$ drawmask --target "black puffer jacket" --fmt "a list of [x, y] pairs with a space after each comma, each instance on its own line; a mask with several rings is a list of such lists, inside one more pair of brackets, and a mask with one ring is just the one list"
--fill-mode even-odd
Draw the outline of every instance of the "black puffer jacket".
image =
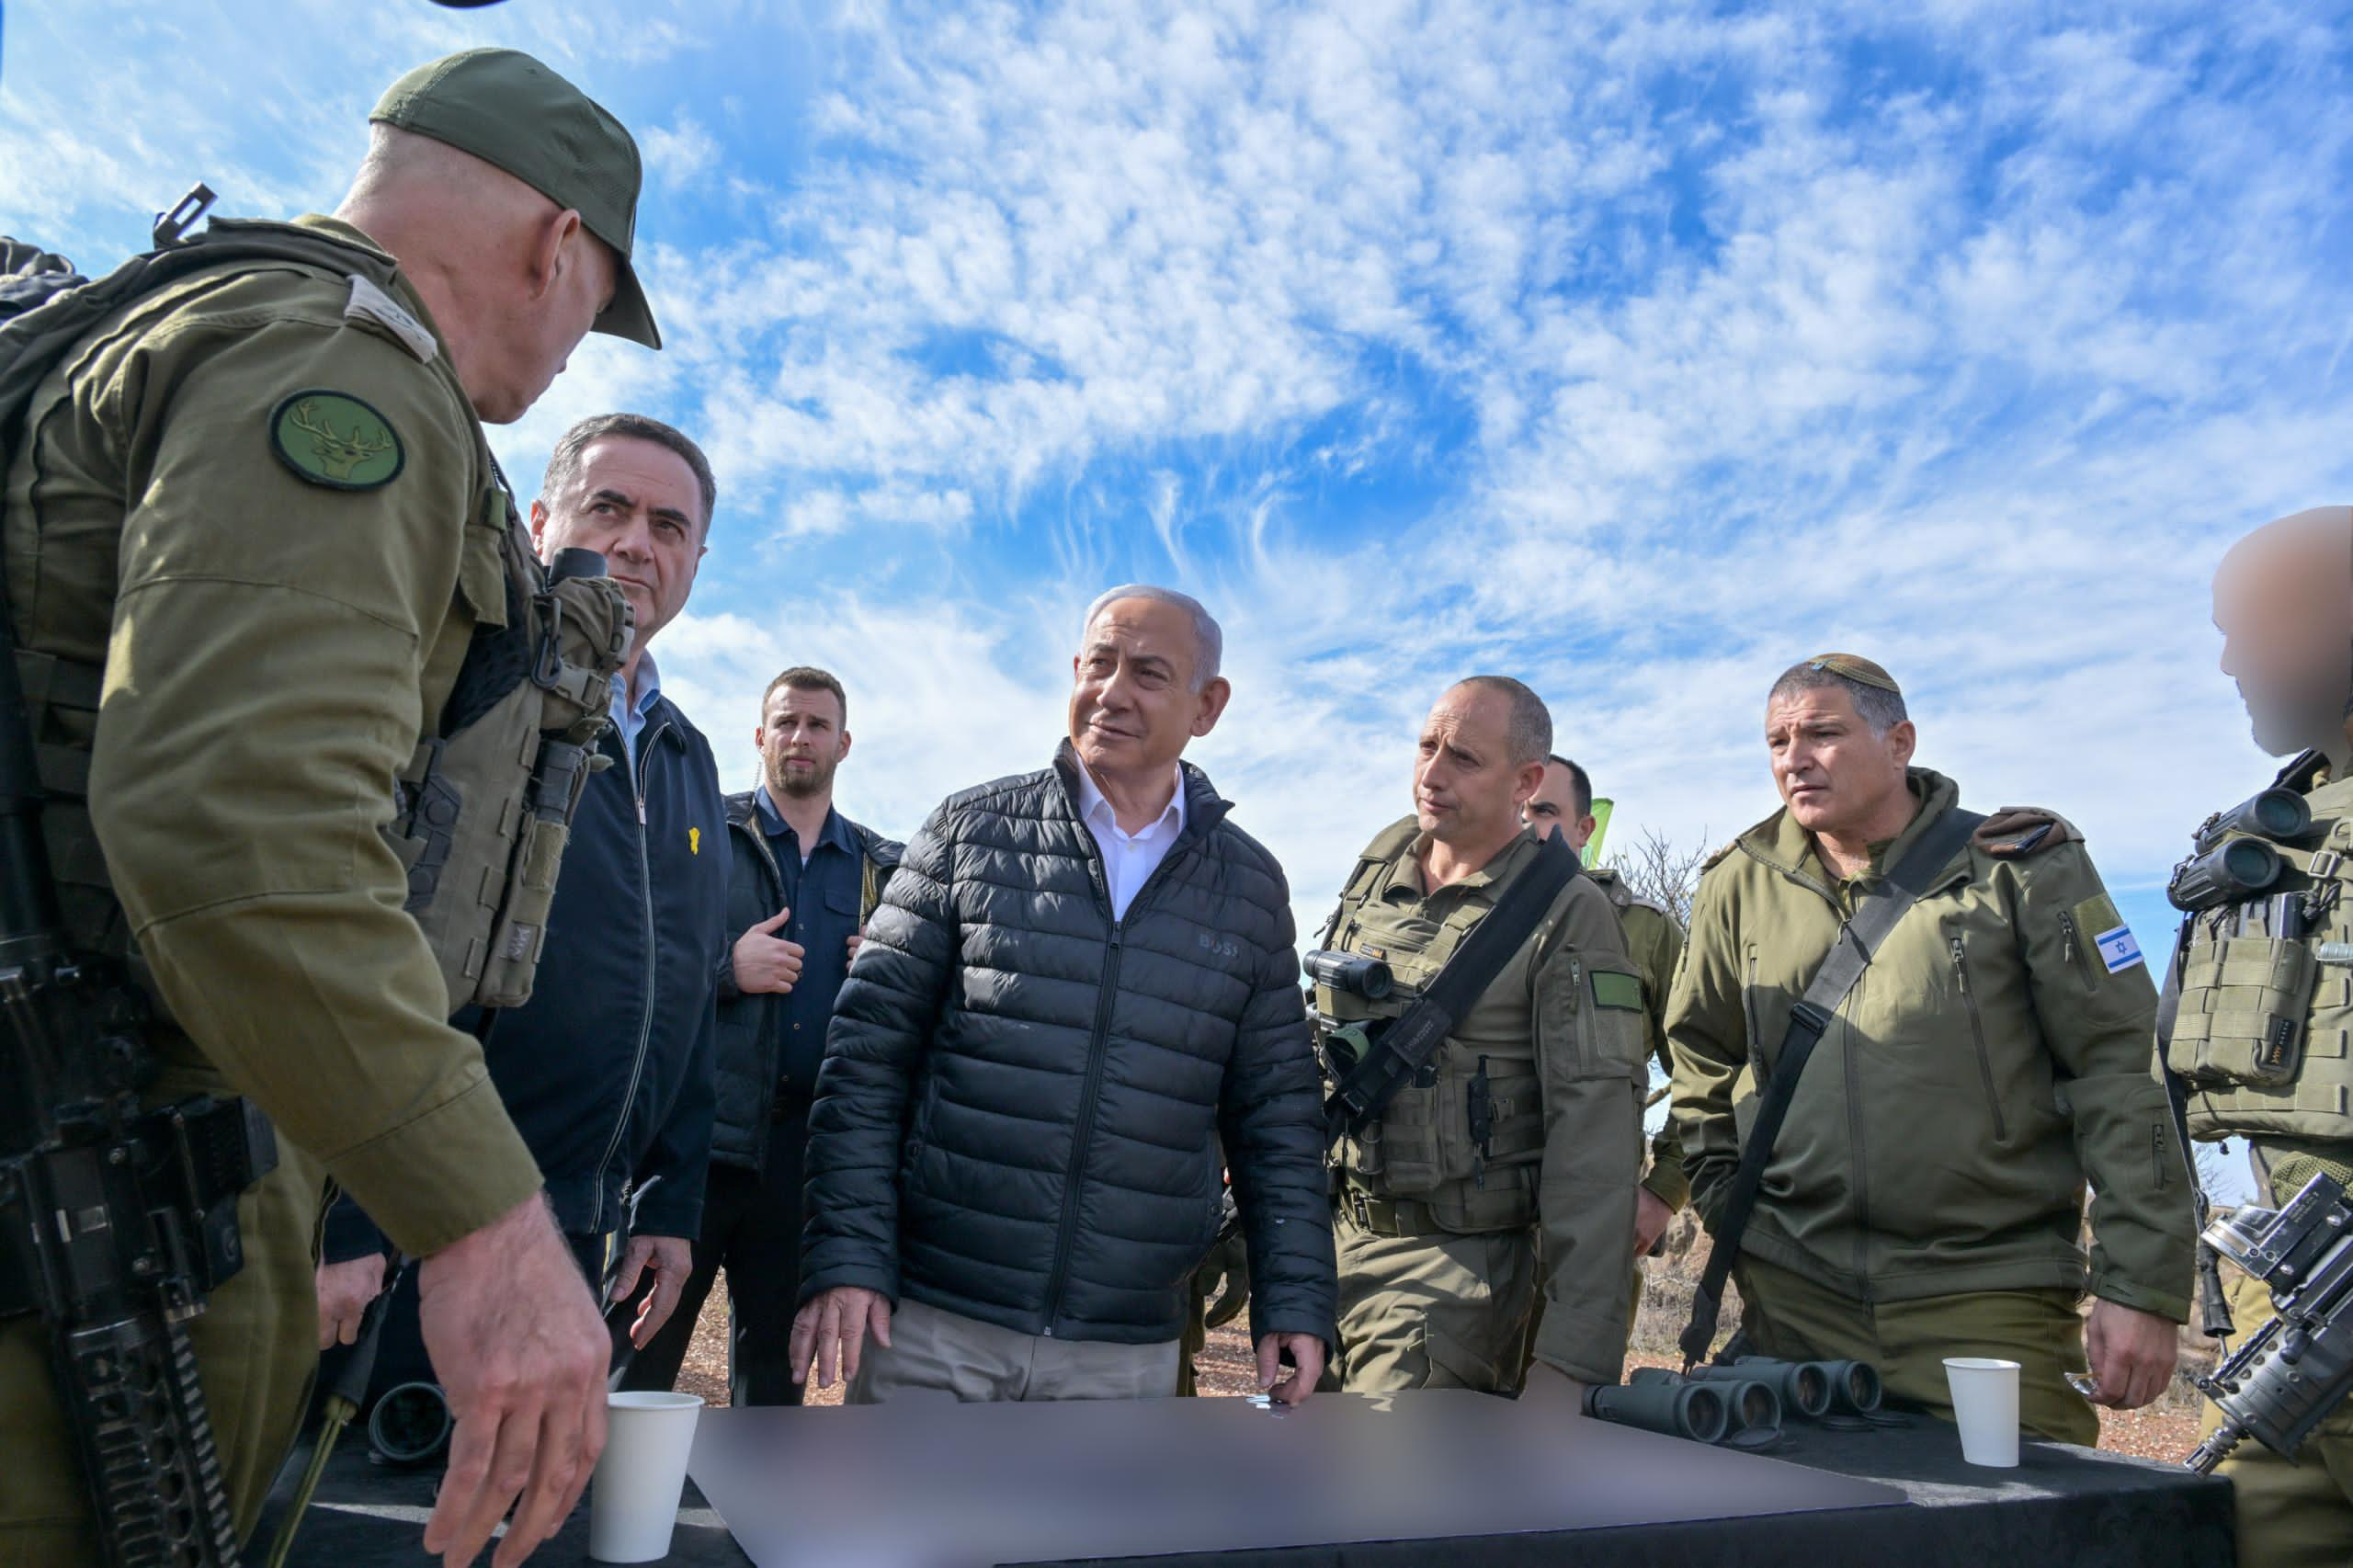
[[1224, 819], [1230, 808], [1198, 769], [1186, 766], [1187, 826], [1119, 923], [1112, 921], [1100, 854], [1074, 808], [1077, 761], [1066, 744], [1051, 767], [951, 796], [910, 843], [839, 996], [812, 1113], [801, 1299], [834, 1286], [861, 1286], [1029, 1334], [1137, 1345], [1177, 1338], [1184, 1324], [1186, 1281], [1219, 1224], [1221, 1136], [1248, 1241], [1253, 1335], [1294, 1331], [1335, 1341], [1336, 1284], [1316, 1070], [1306, 1027], [1285, 880], [1271, 854]]

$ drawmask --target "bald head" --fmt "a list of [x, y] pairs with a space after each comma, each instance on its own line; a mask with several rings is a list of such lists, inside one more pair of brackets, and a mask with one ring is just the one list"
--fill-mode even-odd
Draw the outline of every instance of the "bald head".
[[369, 151], [337, 214], [394, 256], [431, 312], [448, 346], [452, 365], [482, 419], [494, 424], [519, 418], [545, 390], [614, 294], [619, 274], [614, 252], [584, 227], [580, 215], [487, 161], [440, 141], [379, 122], [371, 124]]
[[2353, 695], [2353, 507], [2325, 506], [2284, 517], [2254, 530], [2227, 551], [2213, 580], [2213, 619], [2225, 639], [2220, 666], [2237, 682], [2258, 744], [2274, 755], [2286, 756], [2310, 748], [2337, 753], [2344, 747], [2347, 707]]

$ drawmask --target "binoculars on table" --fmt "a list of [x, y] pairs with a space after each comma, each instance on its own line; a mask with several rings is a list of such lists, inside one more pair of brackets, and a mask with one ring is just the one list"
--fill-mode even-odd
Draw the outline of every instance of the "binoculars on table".
[[1754, 1448], [1770, 1444], [1779, 1435], [1782, 1420], [1782, 1401], [1772, 1384], [1755, 1377], [1713, 1375], [1686, 1377], [1663, 1368], [1635, 1369], [1622, 1388], [1592, 1390], [1587, 1410], [1606, 1419], [1699, 1442]]
[[1600, 1419], [1706, 1444], [1721, 1442], [1730, 1428], [1731, 1406], [1727, 1390], [1712, 1383], [1688, 1381], [1661, 1369], [1639, 1369], [1626, 1384], [1592, 1386], [1586, 1392], [1585, 1414]]
[[2288, 789], [2271, 788], [2207, 819], [2194, 835], [2191, 854], [2175, 868], [2166, 893], [2175, 907], [2188, 914], [2245, 901], [2268, 891], [2282, 876], [2286, 866], [2274, 845], [2296, 842], [2310, 835], [2312, 825], [2310, 807], [2302, 796]]
[[1316, 949], [1306, 954], [1302, 966], [1312, 983], [1368, 1001], [1379, 1002], [1390, 996], [1395, 983], [1390, 965], [1379, 959], [1331, 949]]
[[1774, 1386], [1787, 1406], [1807, 1419], [1820, 1419], [1826, 1415], [1870, 1415], [1879, 1410], [1882, 1395], [1881, 1377], [1871, 1364], [1855, 1360], [1796, 1361], [1745, 1355], [1724, 1367], [1705, 1366], [1693, 1369], [1693, 1377], [1756, 1378]]
[[1804, 1419], [1870, 1416], [1879, 1409], [1882, 1393], [1881, 1375], [1870, 1364], [1853, 1360], [1798, 1362], [1761, 1357], [1741, 1357], [1727, 1364], [1700, 1365], [1684, 1375], [1661, 1368], [1636, 1369], [1622, 1385], [1596, 1386], [1586, 1394], [1586, 1412], [1598, 1418], [1699, 1442], [1741, 1447], [1764, 1447], [1778, 1437], [1786, 1411]]

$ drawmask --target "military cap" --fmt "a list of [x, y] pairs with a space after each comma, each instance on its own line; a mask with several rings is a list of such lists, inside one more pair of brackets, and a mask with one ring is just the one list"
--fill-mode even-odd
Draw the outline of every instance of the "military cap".
[[370, 119], [444, 142], [486, 161], [580, 215], [585, 228], [615, 251], [619, 265], [614, 301], [593, 324], [593, 329], [659, 349], [661, 338], [631, 262], [635, 210], [642, 185], [642, 164], [634, 141], [617, 119], [559, 74], [529, 54], [507, 49], [480, 48], [454, 53], [415, 68], [392, 84], [371, 111]]
[[1804, 660], [1804, 667], [1821, 673], [1831, 674], [1901, 697], [1900, 687], [1893, 676], [1880, 665], [1856, 654], [1842, 653], [1827, 653]]

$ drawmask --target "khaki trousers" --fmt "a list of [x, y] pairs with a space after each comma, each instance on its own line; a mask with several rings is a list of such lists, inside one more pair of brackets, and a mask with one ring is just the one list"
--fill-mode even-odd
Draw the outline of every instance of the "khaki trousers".
[[1743, 1326], [1756, 1353], [1783, 1358], [1864, 1360], [1877, 1367], [1889, 1400], [1953, 1419], [1943, 1359], [1951, 1356], [1992, 1357], [2020, 1362], [2020, 1424], [2030, 1434], [2086, 1447], [2097, 1445], [2100, 1429], [2096, 1410], [2064, 1381], [2065, 1372], [2086, 1370], [2075, 1293], [2061, 1289], [1970, 1292], [1895, 1302], [1867, 1303], [1841, 1295], [1806, 1276], [1745, 1256], [1733, 1270], [1746, 1309]]
[[1336, 1381], [1346, 1392], [1378, 1393], [1432, 1388], [1459, 1388], [1500, 1394], [1514, 1394], [1520, 1386], [1529, 1326], [1537, 1298], [1536, 1243], [1533, 1229], [1472, 1234], [1379, 1235], [1361, 1227], [1345, 1204], [1334, 1215], [1339, 1273], [1339, 1365]]
[[868, 1404], [911, 1396], [950, 1397], [963, 1403], [1175, 1397], [1178, 1390], [1178, 1340], [1142, 1345], [1070, 1340], [1028, 1335], [904, 1299], [891, 1317], [892, 1346], [885, 1347], [869, 1339], [846, 1395], [848, 1403]]

